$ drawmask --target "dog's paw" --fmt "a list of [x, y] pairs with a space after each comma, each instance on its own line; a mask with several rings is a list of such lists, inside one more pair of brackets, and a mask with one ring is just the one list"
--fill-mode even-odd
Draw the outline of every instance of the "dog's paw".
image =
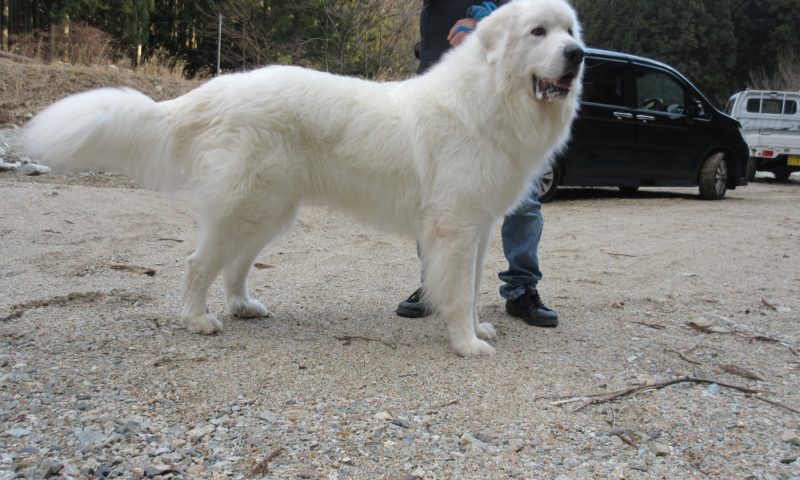
[[476, 334], [480, 339], [485, 340], [489, 340], [497, 338], [497, 334], [492, 324], [488, 323], [478, 323], [475, 328]]
[[464, 341], [453, 341], [453, 347], [456, 354], [462, 357], [468, 357], [491, 356], [495, 354], [495, 349], [489, 344], [483, 340], [476, 338]]
[[210, 314], [206, 314], [202, 315], [188, 317], [184, 317], [183, 321], [184, 325], [190, 332], [208, 335], [223, 331], [223, 325], [221, 321], [217, 319], [215, 315]]
[[268, 308], [262, 303], [254, 299], [240, 300], [232, 300], [228, 305], [228, 311], [233, 315], [240, 318], [255, 318], [268, 317], [270, 314]]

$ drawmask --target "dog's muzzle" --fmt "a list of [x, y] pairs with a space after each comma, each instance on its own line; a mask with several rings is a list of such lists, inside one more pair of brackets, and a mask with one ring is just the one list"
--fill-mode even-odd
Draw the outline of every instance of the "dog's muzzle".
[[564, 49], [564, 54], [566, 66], [564, 75], [556, 80], [550, 80], [539, 78], [533, 75], [534, 91], [535, 95], [538, 100], [550, 101], [567, 96], [571, 90], [574, 81], [577, 76], [583, 62], [584, 52], [582, 48], [576, 46]]

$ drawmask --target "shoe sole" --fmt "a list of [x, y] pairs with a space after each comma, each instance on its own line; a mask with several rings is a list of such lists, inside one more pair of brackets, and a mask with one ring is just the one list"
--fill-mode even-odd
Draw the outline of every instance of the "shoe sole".
[[408, 318], [422, 318], [427, 317], [431, 315], [431, 313], [427, 311], [422, 311], [418, 309], [406, 308], [407, 307], [398, 306], [396, 310], [396, 314], [401, 317]]
[[522, 319], [529, 325], [538, 327], [549, 328], [553, 328], [558, 326], [558, 319], [551, 320], [531, 319]]

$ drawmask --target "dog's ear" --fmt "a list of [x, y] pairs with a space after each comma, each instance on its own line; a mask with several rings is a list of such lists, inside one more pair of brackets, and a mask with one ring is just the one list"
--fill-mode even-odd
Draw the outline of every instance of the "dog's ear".
[[477, 29], [476, 33], [485, 53], [488, 64], [495, 64], [503, 56], [508, 38], [508, 25], [499, 18], [496, 13], [487, 17], [481, 21]]

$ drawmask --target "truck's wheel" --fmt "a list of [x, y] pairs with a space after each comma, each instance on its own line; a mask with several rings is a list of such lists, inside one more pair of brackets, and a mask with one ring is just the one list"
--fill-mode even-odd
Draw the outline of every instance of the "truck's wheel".
[[749, 157], [748, 162], [746, 175], [748, 182], [752, 182], [755, 178], [756, 173], [758, 166], [758, 161], [757, 157]]
[[699, 178], [699, 189], [701, 198], [711, 200], [718, 200], [723, 198], [727, 190], [728, 172], [727, 162], [725, 156], [722, 152], [718, 152], [709, 156], [704, 162], [701, 168]]
[[783, 170], [779, 170], [773, 171], [773, 174], [776, 180], [781, 182], [786, 181], [788, 180], [791, 173], [792, 172], [787, 169], [781, 169]]

